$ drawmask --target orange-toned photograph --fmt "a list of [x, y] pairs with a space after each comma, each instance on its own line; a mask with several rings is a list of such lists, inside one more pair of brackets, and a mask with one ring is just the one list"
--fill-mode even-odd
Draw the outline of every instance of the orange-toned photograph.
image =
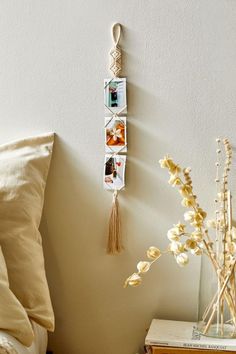
[[124, 117], [120, 117], [118, 118], [105, 118], [105, 138], [106, 152], [125, 152], [127, 151], [126, 130], [126, 118]]

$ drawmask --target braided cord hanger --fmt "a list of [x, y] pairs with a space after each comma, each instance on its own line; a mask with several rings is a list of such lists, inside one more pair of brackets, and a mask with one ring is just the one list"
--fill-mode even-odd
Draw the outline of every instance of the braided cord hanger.
[[121, 26], [119, 23], [115, 23], [112, 27], [112, 37], [114, 45], [110, 52], [111, 59], [110, 68], [111, 73], [112, 71], [113, 77], [118, 77], [120, 72], [121, 72], [122, 66], [122, 52], [120, 47], [118, 46], [121, 35]]

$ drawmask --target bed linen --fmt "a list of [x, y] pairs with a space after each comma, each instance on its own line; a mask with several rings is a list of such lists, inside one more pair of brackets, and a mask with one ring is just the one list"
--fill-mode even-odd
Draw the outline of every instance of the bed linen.
[[0, 330], [0, 354], [44, 354], [46, 353], [47, 343], [47, 330], [36, 323], [32, 321], [32, 325], [35, 337], [33, 342], [31, 346], [27, 347], [23, 345], [16, 339], [10, 335], [5, 332]]
[[0, 146], [0, 243], [7, 267], [10, 289], [25, 309], [30, 319], [44, 327], [50, 331], [54, 331], [54, 316], [44, 266], [44, 259], [41, 234], [38, 229], [41, 218], [47, 177], [52, 153], [54, 137], [54, 133], [48, 133], [11, 142]]
[[9, 286], [9, 282], [7, 269], [6, 264], [2, 250], [0, 245], [0, 329], [15, 337], [18, 340], [24, 345], [29, 346], [32, 344], [34, 337], [32, 326], [25, 310], [14, 294], [11, 290]]

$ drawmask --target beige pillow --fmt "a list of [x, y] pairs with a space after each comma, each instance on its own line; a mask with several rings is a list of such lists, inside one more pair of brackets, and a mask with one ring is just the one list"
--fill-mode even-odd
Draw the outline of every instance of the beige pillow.
[[2, 251], [0, 246], [0, 328], [16, 338], [23, 344], [27, 346], [31, 345], [34, 338], [34, 333], [26, 312], [25, 310], [11, 290], [10, 291], [9, 285], [6, 265]]
[[27, 312], [28, 316], [41, 325], [50, 331], [54, 331], [54, 317], [45, 272], [41, 236], [38, 229], [40, 222], [42, 212], [44, 197], [44, 191], [51, 158], [54, 136], [52, 133], [22, 140], [0, 146], [0, 241], [7, 266], [10, 287]]

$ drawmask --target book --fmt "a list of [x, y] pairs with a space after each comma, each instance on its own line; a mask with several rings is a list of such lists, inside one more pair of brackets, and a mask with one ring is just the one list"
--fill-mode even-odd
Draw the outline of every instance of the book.
[[190, 349], [186, 348], [168, 347], [155, 346], [151, 346], [151, 351], [148, 353], [153, 354], [197, 354], [226, 354], [226, 353], [230, 354], [234, 354], [236, 352], [232, 351], [224, 351], [214, 350], [208, 349], [210, 350], [202, 349], [196, 349], [192, 348]]
[[236, 351], [236, 339], [227, 339], [208, 337], [201, 335], [198, 331], [195, 322], [172, 321], [168, 320], [153, 319], [145, 340], [145, 346], [152, 346], [177, 347], [191, 349], [191, 348], [200, 349], [207, 349], [227, 351]]

